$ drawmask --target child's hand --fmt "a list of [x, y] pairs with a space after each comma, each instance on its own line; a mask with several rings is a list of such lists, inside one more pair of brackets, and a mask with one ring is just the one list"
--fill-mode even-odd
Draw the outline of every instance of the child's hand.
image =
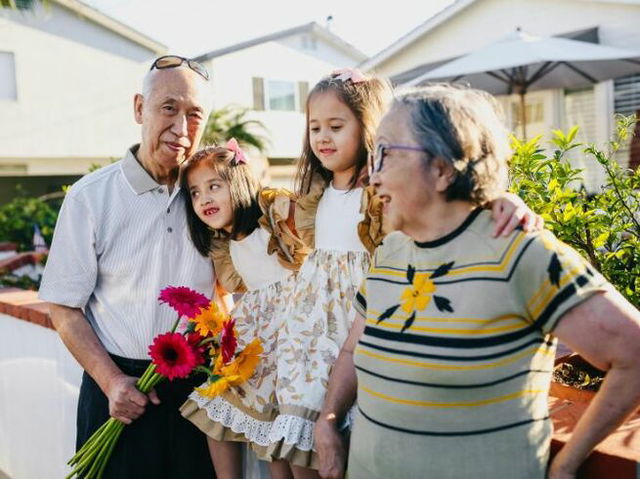
[[522, 225], [524, 231], [529, 232], [539, 231], [544, 228], [544, 220], [527, 206], [520, 197], [512, 193], [504, 193], [503, 196], [497, 199], [492, 202], [492, 215], [495, 225], [493, 236], [509, 236], [517, 226]]

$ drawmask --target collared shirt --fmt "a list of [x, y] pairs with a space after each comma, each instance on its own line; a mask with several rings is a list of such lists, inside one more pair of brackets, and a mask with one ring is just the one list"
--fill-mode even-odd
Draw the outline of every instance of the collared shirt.
[[148, 359], [148, 348], [155, 336], [168, 331], [176, 320], [176, 313], [166, 305], [158, 304], [159, 292], [166, 286], [187, 286], [210, 297], [213, 291], [214, 278], [211, 260], [200, 255], [190, 240], [186, 219], [185, 198], [177, 186], [170, 195], [166, 185], [160, 185], [147, 173], [134, 156], [138, 148], [133, 146], [123, 159], [84, 177], [72, 186], [67, 194], [59, 214], [50, 252], [38, 295], [43, 300], [70, 307], [82, 308], [98, 337], [110, 353], [129, 358]]

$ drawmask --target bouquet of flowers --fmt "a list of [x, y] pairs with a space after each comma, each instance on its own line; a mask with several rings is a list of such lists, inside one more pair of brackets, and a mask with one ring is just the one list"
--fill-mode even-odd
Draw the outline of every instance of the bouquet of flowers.
[[[230, 387], [240, 384], [251, 377], [260, 359], [262, 347], [259, 339], [255, 339], [238, 352], [237, 334], [234, 328], [235, 322], [213, 302], [201, 294], [188, 288], [171, 286], [162, 290], [158, 299], [162, 303], [166, 303], [178, 313], [178, 317], [171, 331], [157, 336], [149, 348], [149, 352], [152, 362], [136, 383], [136, 387], [145, 394], [152, 390], [157, 384], [165, 379], [185, 378], [194, 372], [206, 373], [208, 380], [197, 390], [204, 396], [215, 397]], [[80, 477], [91, 479], [101, 477], [125, 424], [111, 417], [91, 436], [68, 462], [72, 470], [66, 478]]]

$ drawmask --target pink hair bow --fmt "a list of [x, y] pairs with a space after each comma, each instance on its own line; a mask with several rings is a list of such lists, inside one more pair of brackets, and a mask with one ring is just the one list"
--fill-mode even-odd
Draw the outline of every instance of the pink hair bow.
[[226, 148], [234, 152], [235, 153], [234, 160], [235, 164], [238, 165], [243, 164], [247, 164], [247, 159], [235, 138], [231, 138], [226, 144]]
[[367, 79], [362, 72], [356, 69], [352, 68], [342, 68], [334, 70], [331, 74], [333, 78], [340, 81], [344, 81], [351, 80], [352, 83], [359, 83], [367, 81]]

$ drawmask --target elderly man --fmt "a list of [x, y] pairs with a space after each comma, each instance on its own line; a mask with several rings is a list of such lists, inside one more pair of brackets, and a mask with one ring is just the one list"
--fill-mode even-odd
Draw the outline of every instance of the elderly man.
[[[380, 124], [371, 180], [384, 204], [384, 215], [394, 231], [375, 252], [371, 268], [356, 299], [359, 315], [334, 367], [321, 418], [316, 425], [316, 443], [323, 477], [343, 477], [345, 453], [336, 427], [357, 394], [357, 411], [348, 458], [349, 478], [454, 478], [571, 479], [592, 449], [639, 406], [640, 391], [640, 314], [589, 263], [547, 231], [527, 233], [520, 230], [494, 240], [489, 213], [478, 208], [501, 191], [509, 152], [507, 136], [489, 97], [479, 91], [437, 85], [400, 96]], [[601, 388], [578, 423], [572, 436], [547, 469], [552, 429], [547, 402], [557, 336], [600, 369], [609, 371]]]
[[147, 396], [136, 389], [135, 383], [148, 364], [148, 347], [156, 335], [171, 329], [176, 314], [158, 303], [158, 291], [169, 285], [184, 285], [208, 295], [213, 292], [214, 278], [211, 263], [199, 254], [189, 240], [182, 194], [176, 186], [179, 165], [197, 148], [208, 116], [210, 91], [207, 69], [193, 61], [176, 55], [157, 58], [144, 80], [142, 93], [134, 96], [134, 116], [142, 131], [141, 143], [130, 148], [121, 160], [84, 177], [71, 187], [61, 209], [40, 291], [40, 298], [51, 303], [51, 319], [64, 343], [85, 370], [80, 391], [77, 424], [77, 448], [110, 416], [128, 424], [106, 469], [105, 477], [120, 479], [150, 477], [167, 478], [214, 477], [204, 435], [179, 415], [178, 408], [198, 381], [186, 380], [163, 383]]

